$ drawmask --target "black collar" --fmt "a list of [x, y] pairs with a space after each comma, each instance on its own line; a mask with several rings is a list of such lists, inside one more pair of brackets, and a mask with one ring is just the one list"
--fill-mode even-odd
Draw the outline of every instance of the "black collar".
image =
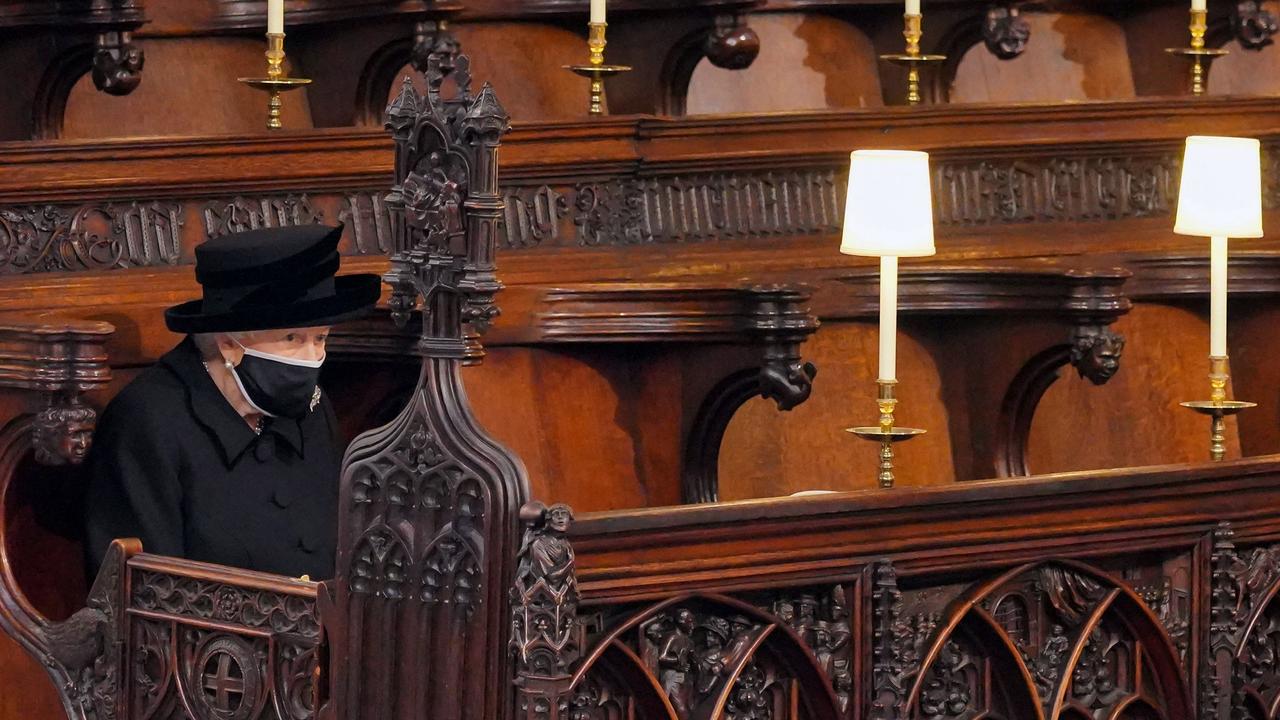
[[[203, 363], [198, 348], [189, 336], [159, 360], [175, 374], [187, 389], [189, 409], [198, 422], [207, 428], [220, 446], [225, 464], [230, 468], [258, 436], [216, 386]], [[271, 433], [282, 439], [301, 457], [303, 450], [303, 441], [300, 425], [297, 421], [280, 418], [265, 418], [263, 433]]]

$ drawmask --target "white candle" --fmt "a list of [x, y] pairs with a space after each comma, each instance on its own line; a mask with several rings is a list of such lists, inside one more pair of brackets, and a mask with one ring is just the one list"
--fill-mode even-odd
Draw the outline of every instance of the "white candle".
[[602, 24], [606, 22], [606, 0], [590, 0], [590, 22], [594, 24]]
[[878, 380], [896, 380], [896, 339], [898, 260], [897, 256], [882, 256], [880, 268], [879, 369]]
[[[905, 14], [910, 15], [921, 15], [920, 0], [905, 0]], [[1203, 0], [1199, 0], [1198, 1], [1203, 2]]]
[[1211, 333], [1210, 356], [1227, 357], [1227, 279], [1228, 247], [1227, 238], [1214, 236], [1211, 243]]
[[268, 0], [268, 28], [267, 32], [270, 34], [284, 34], [284, 0]]
[[1207, 4], [1206, 0], [1192, 0], [1191, 5], [1191, 9], [1194, 11], [1205, 11], [1207, 8]]

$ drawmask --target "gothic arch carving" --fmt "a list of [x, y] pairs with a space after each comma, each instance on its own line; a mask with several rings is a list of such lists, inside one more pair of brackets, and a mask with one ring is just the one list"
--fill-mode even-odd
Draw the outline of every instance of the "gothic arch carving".
[[[590, 644], [572, 678], [569, 689], [574, 704], [608, 694], [620, 687], [639, 694], [630, 699], [647, 712], [643, 717], [664, 717], [673, 719], [773, 716], [767, 704], [785, 696], [784, 689], [794, 683], [809, 717], [839, 717], [842, 712], [832, 684], [805, 641], [781, 618], [734, 598], [716, 594], [691, 594], [668, 598], [620, 618]], [[611, 676], [625, 680], [610, 686]], [[572, 709], [591, 710], [574, 705]]]
[[[930, 639], [905, 702], [907, 718], [937, 717], [936, 708], [925, 707], [931, 685], [940, 697], [969, 696], [970, 707], [995, 717], [1042, 718], [1049, 720], [1103, 716], [1188, 720], [1194, 717], [1176, 646], [1152, 611], [1131, 589], [1105, 572], [1081, 562], [1060, 560], [1022, 565], [974, 586], [952, 604]], [[1042, 614], [1045, 621], [1028, 643], [1017, 643], [991, 613], [1017, 587], [1029, 588], [1036, 597], [1028, 610]], [[996, 677], [1019, 679], [1002, 687], [964, 686], [968, 677], [957, 673], [965, 668], [966, 647], [976, 647], [979, 656], [997, 664]], [[1006, 713], [971, 698], [990, 699], [1003, 695]]]

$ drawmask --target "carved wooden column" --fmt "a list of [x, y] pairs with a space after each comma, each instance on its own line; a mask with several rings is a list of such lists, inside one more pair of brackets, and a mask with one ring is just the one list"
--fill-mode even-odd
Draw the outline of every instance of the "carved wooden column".
[[[435, 720], [502, 720], [512, 712], [506, 605], [519, 540], [517, 515], [529, 492], [520, 461], [477, 426], [459, 374], [463, 360], [478, 361], [481, 354], [477, 338], [497, 312], [494, 296], [501, 286], [494, 273], [494, 246], [503, 203], [497, 189], [497, 149], [509, 119], [489, 86], [472, 95], [466, 56], [458, 56], [447, 73], [436, 58], [429, 62], [425, 97], [408, 81], [388, 110], [387, 125], [395, 139], [395, 184], [386, 202], [393, 212], [395, 253], [386, 281], [393, 287], [392, 312], [402, 323], [420, 306], [422, 325], [418, 349], [422, 357], [420, 379], [407, 407], [392, 424], [360, 435], [348, 449], [342, 477], [337, 565], [332, 609], [324, 615], [331, 646], [333, 717], [344, 719], [379, 717], [429, 717]], [[458, 92], [448, 100], [440, 95], [445, 75], [451, 75]]]

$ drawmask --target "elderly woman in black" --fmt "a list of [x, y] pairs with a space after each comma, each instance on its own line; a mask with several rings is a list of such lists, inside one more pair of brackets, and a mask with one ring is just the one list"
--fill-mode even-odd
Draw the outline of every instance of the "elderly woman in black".
[[331, 577], [334, 563], [337, 495], [342, 449], [332, 408], [317, 383], [329, 326], [372, 307], [380, 293], [379, 279], [374, 275], [337, 276], [339, 228], [305, 226], [256, 230], [211, 240], [196, 248], [196, 273], [204, 298], [170, 308], [165, 315], [167, 327], [188, 337], [128, 385], [103, 412], [89, 461], [91, 475], [87, 506], [87, 547], [92, 571], [98, 567], [110, 541], [122, 537], [138, 537], [149, 552], [292, 576]]

